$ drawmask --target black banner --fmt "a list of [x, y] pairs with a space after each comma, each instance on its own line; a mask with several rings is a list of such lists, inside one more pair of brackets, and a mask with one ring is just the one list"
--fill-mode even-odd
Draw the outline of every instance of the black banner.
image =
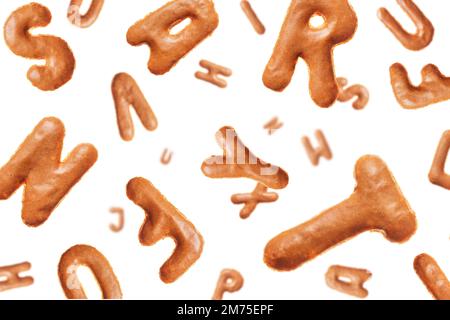
[[449, 305], [445, 302], [429, 301], [417, 302], [413, 301], [283, 301], [153, 301], [66, 301], [0, 301], [0, 309], [4, 315], [10, 311], [17, 315], [27, 315], [47, 317], [50, 309], [53, 315], [59, 314], [77, 318], [91, 318], [97, 315], [102, 319], [110, 316], [115, 318], [132, 319], [136, 317], [144, 317], [149, 320], [158, 319], [288, 319], [306, 319], [331, 315], [335, 318], [345, 317], [345, 319], [360, 319], [370, 314], [370, 317], [402, 316], [402, 320], [409, 315], [416, 317], [422, 307], [430, 306], [437, 313], [445, 312]]

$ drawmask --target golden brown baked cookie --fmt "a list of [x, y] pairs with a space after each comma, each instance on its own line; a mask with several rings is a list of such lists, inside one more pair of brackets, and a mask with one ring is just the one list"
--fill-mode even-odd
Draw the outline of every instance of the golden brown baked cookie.
[[101, 11], [104, 4], [104, 0], [91, 0], [91, 4], [87, 12], [83, 16], [80, 12], [80, 9], [84, 0], [71, 0], [68, 11], [67, 16], [70, 22], [74, 25], [82, 28], [86, 28], [92, 25], [97, 19]]
[[[148, 68], [153, 74], [160, 75], [169, 71], [182, 58], [202, 41], [206, 38], [217, 28], [219, 20], [212, 0], [174, 0], [148, 15], [128, 29], [127, 38], [129, 44], [135, 46], [146, 44], [151, 48], [151, 55], [148, 64]], [[189, 25], [177, 34], [171, 34], [171, 29], [180, 22], [188, 18], [192, 20]]]
[[450, 130], [446, 130], [443, 134], [438, 146], [433, 162], [432, 166], [429, 173], [429, 180], [434, 184], [450, 190], [450, 175], [445, 173], [445, 166], [448, 155], [450, 148]]
[[413, 22], [417, 29], [415, 34], [411, 34], [404, 29], [396, 19], [392, 16], [388, 10], [384, 8], [380, 8], [378, 12], [378, 17], [400, 42], [404, 47], [410, 50], [420, 50], [428, 46], [432, 41], [434, 34], [434, 28], [431, 22], [423, 13], [412, 0], [397, 0], [397, 2], [402, 9], [406, 12]]
[[258, 183], [255, 189], [251, 193], [241, 194], [234, 194], [231, 198], [232, 204], [245, 204], [243, 208], [240, 212], [240, 216], [242, 219], [246, 219], [250, 217], [250, 216], [256, 208], [259, 203], [265, 203], [274, 202], [278, 200], [278, 194], [273, 192], [268, 192], [268, 188], [264, 185], [260, 183]]
[[6, 165], [0, 168], [0, 200], [8, 199], [21, 185], [25, 185], [23, 196], [22, 220], [27, 226], [37, 227], [46, 221], [52, 212], [71, 189], [93, 165], [97, 159], [97, 151], [92, 144], [80, 144], [61, 162], [61, 155], [65, 131], [63, 123], [57, 118], [49, 117], [42, 120], [25, 140]]
[[215, 291], [213, 295], [212, 300], [223, 300], [223, 296], [225, 292], [232, 293], [238, 291], [243, 287], [244, 281], [243, 277], [237, 270], [231, 269], [224, 269], [221, 273], [217, 283]]
[[167, 283], [171, 283], [175, 281], [182, 275], [198, 260], [201, 255], [203, 247], [203, 238], [192, 223], [159, 192], [148, 180], [139, 177], [130, 180], [127, 186], [127, 197], [145, 210], [146, 217], [139, 233], [139, 239], [142, 245], [149, 246], [153, 245], [165, 238], [169, 237], [173, 239], [175, 243], [175, 248], [172, 255], [163, 265], [160, 269], [160, 277], [163, 282]]
[[333, 247], [366, 231], [377, 231], [382, 233], [386, 239], [392, 242], [405, 242], [415, 233], [417, 225], [415, 215], [404, 196], [387, 166], [379, 157], [369, 155], [360, 158], [355, 167], [356, 188], [350, 197], [339, 204], [325, 211], [308, 221], [280, 234], [271, 240], [266, 246], [264, 256], [265, 263], [270, 267], [280, 271], [287, 271], [292, 270], [313, 259], [320, 254]]
[[[299, 57], [304, 59], [309, 68], [310, 82], [309, 86], [312, 99], [320, 107], [329, 107], [336, 101], [338, 94], [338, 87], [334, 70], [333, 59], [333, 47], [348, 41], [353, 37], [357, 27], [357, 17], [347, 0], [292, 0], [285, 20], [271, 58], [263, 75], [263, 82], [268, 88], [278, 91], [284, 90], [289, 84], [293, 75]], [[316, 15], [323, 16], [324, 22], [323, 27], [315, 28], [311, 26], [310, 19]]]
[[25, 58], [45, 60], [45, 65], [34, 65], [28, 71], [27, 77], [34, 86], [44, 91], [55, 90], [67, 83], [72, 77], [75, 67], [75, 59], [71, 50], [67, 43], [62, 39], [58, 37], [47, 35], [33, 35], [29, 32], [34, 28], [47, 26], [52, 20], [51, 12], [45, 7], [37, 3], [32, 3], [21, 7], [11, 14], [5, 24], [4, 29], [4, 34], [5, 42], [13, 53]]
[[242, 142], [237, 135], [233, 127], [222, 127], [216, 134], [217, 143], [223, 148], [223, 156], [212, 156], [203, 162], [201, 169], [205, 176], [212, 178], [247, 178], [252, 179], [273, 189], [283, 189], [288, 185], [289, 179], [288, 175], [283, 169], [265, 162], [254, 155]]
[[60, 282], [65, 294], [68, 299], [88, 299], [79, 280], [77, 274], [78, 267], [85, 266], [91, 270], [95, 277], [101, 289], [103, 299], [122, 299], [122, 293], [119, 282], [116, 277], [113, 270], [108, 261], [98, 250], [93, 247], [86, 245], [76, 245], [67, 250], [61, 257], [58, 267], [58, 274]]
[[266, 130], [267, 130], [269, 135], [271, 135], [275, 133], [278, 130], [282, 128], [284, 124], [283, 123], [279, 121], [278, 117], [275, 117], [273, 118], [262, 127]]
[[19, 264], [8, 266], [4, 266], [0, 267], [0, 292], [4, 291], [18, 288], [32, 285], [34, 283], [34, 279], [30, 276], [22, 277], [21, 278], [20, 273], [31, 270], [31, 264], [28, 262], [24, 262]]
[[123, 229], [124, 225], [124, 219], [125, 221], [124, 214], [124, 209], [119, 207], [113, 207], [108, 211], [113, 214], [117, 214], [118, 216], [118, 223], [116, 224], [110, 224], [110, 230], [114, 232], [119, 232]]
[[128, 73], [119, 73], [113, 78], [112, 85], [112, 93], [115, 105], [118, 126], [121, 137], [125, 141], [129, 141], [133, 139], [134, 135], [134, 127], [130, 112], [130, 105], [134, 108], [139, 118], [146, 129], [150, 131], [156, 130], [158, 125], [157, 119], [154, 113], [142, 92], [134, 79]]
[[199, 64], [203, 68], [207, 69], [208, 72], [206, 73], [200, 71], [196, 71], [195, 76], [197, 79], [205, 81], [215, 85], [221, 88], [227, 88], [227, 82], [222, 78], [220, 76], [230, 77], [232, 74], [232, 70], [228, 68], [218, 65], [206, 60], [201, 60]]
[[328, 160], [331, 160], [333, 156], [327, 140], [324, 134], [321, 130], [316, 130], [315, 135], [318, 142], [318, 147], [314, 148], [309, 138], [305, 135], [302, 139], [302, 143], [312, 164], [315, 166], [319, 165], [320, 158], [322, 157]]
[[330, 266], [325, 276], [326, 282], [329, 287], [333, 289], [349, 295], [361, 298], [366, 298], [368, 295], [368, 291], [364, 287], [364, 283], [370, 278], [372, 274], [368, 271], [364, 269], [360, 269], [336, 265], [332, 265], [334, 266]]
[[253, 9], [249, 1], [245, 0], [242, 0], [240, 4], [243, 11], [247, 17], [255, 31], [259, 34], [261, 35], [265, 33], [265, 27]]
[[166, 147], [161, 155], [160, 160], [161, 164], [166, 165], [168, 165], [171, 161], [173, 156], [173, 152], [169, 151]]
[[410, 81], [407, 71], [401, 63], [395, 63], [390, 68], [391, 85], [396, 98], [401, 106], [406, 109], [416, 109], [425, 107], [432, 104], [445, 101], [450, 99], [450, 78], [443, 75], [435, 65], [431, 64], [426, 65], [422, 70], [422, 83], [418, 86], [414, 86]]
[[430, 256], [424, 253], [416, 257], [414, 261], [414, 268], [417, 274], [434, 298], [438, 300], [450, 300], [450, 282], [435, 260]]
[[365, 86], [358, 84], [350, 86], [351, 87], [346, 88], [348, 82], [346, 78], [341, 77], [336, 79], [339, 87], [339, 92], [337, 100], [340, 102], [345, 102], [349, 101], [355, 97], [356, 97], [352, 105], [355, 110], [360, 110], [366, 107], [369, 101], [369, 96], [370, 96], [369, 92]]

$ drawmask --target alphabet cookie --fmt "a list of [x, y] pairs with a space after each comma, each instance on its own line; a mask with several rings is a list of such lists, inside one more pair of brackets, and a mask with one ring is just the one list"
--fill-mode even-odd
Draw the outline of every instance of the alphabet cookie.
[[278, 117], [275, 117], [265, 124], [263, 128], [268, 131], [268, 134], [271, 135], [275, 133], [275, 132], [283, 127], [283, 123], [279, 121]]
[[424, 253], [415, 258], [414, 263], [414, 268], [417, 274], [434, 298], [438, 300], [450, 300], [450, 282], [435, 260], [430, 256]]
[[320, 158], [322, 157], [328, 160], [331, 160], [333, 155], [328, 143], [327, 139], [326, 139], [324, 134], [321, 130], [317, 130], [315, 133], [316, 138], [319, 144], [317, 148], [314, 148], [311, 143], [310, 139], [306, 135], [302, 139], [302, 143], [312, 164], [315, 166], [319, 165]]
[[410, 50], [420, 50], [428, 46], [432, 41], [434, 34], [434, 29], [433, 25], [430, 21], [417, 6], [412, 0], [396, 0], [399, 5], [408, 15], [411, 18], [417, 29], [415, 34], [408, 33], [390, 13], [386, 8], [380, 8], [378, 12], [378, 17], [400, 42], [406, 48]]
[[71, 152], [63, 162], [60, 161], [65, 131], [63, 123], [57, 118], [48, 117], [42, 120], [25, 140], [7, 164], [0, 168], [0, 200], [8, 199], [21, 185], [25, 185], [23, 196], [22, 220], [27, 226], [36, 227], [44, 223], [53, 211], [70, 190], [94, 164], [97, 159], [97, 150], [91, 144], [80, 144]]
[[204, 161], [201, 168], [204, 175], [210, 178], [247, 178], [252, 179], [272, 189], [283, 189], [288, 185], [289, 179], [288, 174], [282, 169], [276, 166], [269, 164], [258, 158], [244, 145], [237, 135], [236, 131], [231, 127], [222, 127], [216, 134], [217, 143], [223, 148], [223, 156], [213, 156]]
[[237, 270], [231, 269], [224, 269], [221, 273], [219, 278], [217, 284], [215, 291], [213, 295], [212, 300], [223, 300], [223, 296], [225, 292], [232, 293], [238, 291], [243, 287], [244, 281], [243, 277]]
[[34, 65], [28, 71], [27, 76], [32, 85], [44, 91], [55, 90], [67, 83], [72, 77], [75, 67], [75, 59], [71, 50], [67, 43], [62, 39], [58, 37], [46, 35], [33, 35], [29, 32], [34, 28], [47, 26], [52, 20], [51, 12], [45, 7], [37, 3], [32, 3], [19, 8], [10, 15], [4, 26], [4, 35], [5, 41], [11, 51], [15, 54], [25, 58], [45, 60], [45, 65]]
[[206, 60], [201, 60], [199, 65], [209, 71], [206, 73], [199, 71], [195, 73], [195, 77], [200, 80], [206, 81], [217, 86], [221, 88], [227, 88], [227, 82], [219, 76], [221, 75], [229, 78], [232, 74], [232, 70], [228, 68], [218, 65]]
[[450, 175], [445, 173], [445, 166], [450, 148], [450, 130], [446, 130], [448, 131], [444, 132], [438, 146], [433, 162], [432, 166], [429, 173], [429, 180], [434, 184], [442, 187], [446, 189], [450, 190]]
[[[338, 87], [334, 70], [333, 59], [333, 47], [348, 41], [353, 37], [357, 27], [357, 17], [347, 0], [292, 0], [285, 20], [271, 58], [266, 67], [263, 77], [264, 84], [272, 90], [281, 91], [288, 86], [294, 73], [297, 62], [299, 57], [305, 60], [309, 68], [310, 82], [309, 86], [312, 99], [318, 106], [326, 108], [330, 106], [336, 101], [338, 94]], [[317, 28], [312, 27], [310, 21], [316, 14], [324, 18], [324, 26]]]
[[[212, 0], [174, 0], [148, 15], [142, 20], [130, 27], [127, 34], [128, 43], [133, 46], [138, 46], [146, 43], [151, 49], [151, 55], [148, 64], [148, 69], [153, 73], [157, 75], [161, 75], [169, 71], [174, 67], [176, 63], [208, 36], [217, 28], [219, 20]], [[171, 34], [170, 32], [173, 27], [182, 21], [189, 18], [191, 20], [190, 24], [177, 34]]]
[[129, 141], [133, 139], [134, 135], [134, 127], [129, 108], [132, 105], [145, 128], [150, 131], [156, 130], [158, 124], [157, 119], [145, 97], [134, 79], [128, 73], [119, 73], [113, 78], [112, 85], [112, 92], [115, 105], [118, 126], [121, 137], [125, 141]]
[[249, 1], [245, 0], [242, 0], [240, 4], [243, 11], [247, 17], [255, 31], [260, 35], [264, 34], [265, 32], [265, 27], [253, 9]]
[[355, 167], [355, 176], [357, 183], [354, 193], [350, 197], [339, 204], [327, 210], [310, 220], [278, 235], [267, 244], [264, 253], [264, 261], [271, 268], [282, 271], [292, 270], [313, 259], [325, 251], [365, 231], [381, 231], [388, 241], [401, 243], [406, 241], [416, 232], [416, 217], [402, 193], [386, 164], [379, 157], [367, 155], [359, 159]]
[[119, 232], [123, 229], [124, 225], [124, 209], [122, 208], [117, 207], [113, 207], [108, 211], [113, 214], [117, 214], [118, 216], [118, 223], [116, 224], [110, 224], [110, 230], [117, 233], [118, 232]]
[[81, 266], [86, 266], [92, 271], [101, 289], [103, 299], [122, 299], [122, 293], [119, 282], [116, 277], [113, 270], [108, 261], [98, 250], [93, 247], [86, 245], [76, 245], [67, 250], [61, 257], [58, 267], [58, 274], [60, 282], [65, 294], [68, 299], [87, 299], [87, 297], [77, 275], [77, 269]]
[[346, 294], [361, 298], [364, 298], [368, 296], [368, 291], [364, 287], [364, 283], [370, 278], [372, 274], [368, 271], [363, 269], [352, 268], [343, 266], [333, 265], [328, 270], [325, 276], [327, 285], [331, 288]]
[[240, 212], [240, 217], [243, 219], [247, 219], [253, 212], [256, 208], [259, 203], [265, 203], [274, 202], [278, 200], [278, 194], [273, 192], [268, 192], [268, 188], [264, 185], [260, 183], [258, 183], [255, 189], [251, 193], [241, 194], [236, 194], [231, 197], [232, 204], [245, 204], [243, 208]]
[[390, 68], [391, 85], [396, 98], [401, 106], [406, 109], [416, 109], [425, 107], [432, 104], [445, 101], [450, 99], [450, 78], [443, 75], [435, 65], [431, 64], [426, 65], [422, 70], [422, 83], [418, 86], [413, 86], [410, 81], [407, 71], [401, 63], [395, 63]]
[[21, 278], [20, 273], [31, 270], [31, 264], [28, 262], [24, 262], [16, 265], [6, 266], [0, 267], [0, 292], [13, 289], [29, 286], [34, 283], [34, 279], [30, 276], [22, 277]]
[[162, 153], [160, 159], [161, 164], [166, 165], [170, 164], [171, 161], [173, 156], [173, 152], [168, 150], [169, 149], [165, 148]]
[[350, 86], [351, 87], [346, 88], [348, 82], [346, 78], [339, 77], [341, 78], [337, 78], [337, 82], [339, 87], [339, 92], [337, 100], [340, 102], [345, 102], [349, 101], [355, 97], [356, 97], [352, 105], [355, 110], [360, 110], [366, 107], [369, 101], [369, 92], [366, 87], [358, 84]]
[[127, 186], [127, 197], [145, 210], [146, 217], [139, 233], [139, 238], [142, 245], [150, 246], [167, 237], [173, 238], [176, 246], [172, 255], [163, 265], [160, 269], [160, 277], [163, 282], [167, 283], [171, 283], [175, 281], [189, 269], [199, 258], [202, 252], [203, 246], [203, 239], [201, 235], [195, 228], [193, 224], [176, 208], [147, 180], [143, 178], [135, 178], [130, 180]]
[[91, 4], [87, 12], [82, 16], [80, 12], [81, 5], [82, 7], [83, 0], [71, 0], [67, 15], [70, 22], [76, 26], [83, 28], [86, 28], [92, 25], [97, 19], [102, 9], [105, 0], [91, 0]]

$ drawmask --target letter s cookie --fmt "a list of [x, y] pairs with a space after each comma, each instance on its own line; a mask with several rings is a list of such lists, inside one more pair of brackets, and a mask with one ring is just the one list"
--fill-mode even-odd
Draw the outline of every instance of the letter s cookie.
[[19, 8], [10, 15], [4, 26], [4, 34], [5, 42], [13, 53], [26, 58], [33, 59], [46, 60], [45, 65], [33, 65], [28, 71], [27, 77], [35, 87], [45, 91], [55, 90], [67, 83], [72, 77], [75, 66], [75, 59], [71, 50], [67, 43], [62, 39], [58, 37], [47, 35], [34, 35], [30, 34], [30, 30], [37, 27], [45, 27], [50, 23], [52, 18], [51, 13], [48, 8], [37, 3], [31, 3]]

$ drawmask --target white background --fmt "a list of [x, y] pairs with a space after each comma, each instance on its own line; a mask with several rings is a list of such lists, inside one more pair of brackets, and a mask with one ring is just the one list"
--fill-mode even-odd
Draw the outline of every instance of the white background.
[[[289, 4], [288, 0], [267, 1], [253, 0], [253, 7], [268, 30], [263, 37], [255, 33], [240, 8], [238, 0], [215, 0], [215, 6], [220, 18], [219, 26], [210, 38], [200, 44], [164, 76], [151, 75], [146, 66], [150, 50], [145, 46], [137, 48], [126, 44], [126, 32], [133, 23], [164, 4], [166, 0], [107, 1], [98, 20], [92, 27], [82, 30], [71, 25], [65, 16], [69, 1], [41, 0], [51, 11], [54, 19], [49, 26], [33, 33], [57, 35], [66, 40], [72, 49], [77, 63], [73, 79], [55, 92], [42, 92], [32, 86], [26, 78], [27, 69], [36, 62], [15, 55], [1, 42], [0, 164], [6, 163], [23, 140], [44, 116], [57, 116], [65, 123], [66, 131], [63, 158], [79, 143], [92, 142], [99, 150], [99, 160], [66, 197], [44, 225], [35, 229], [25, 227], [20, 218], [22, 188], [9, 199], [0, 203], [0, 266], [30, 260], [35, 281], [33, 286], [0, 293], [0, 299], [65, 299], [57, 274], [57, 264], [62, 253], [76, 243], [93, 245], [107, 257], [119, 279], [125, 299], [210, 299], [222, 268], [236, 268], [246, 279], [243, 289], [231, 296], [236, 299], [347, 299], [352, 298], [327, 288], [323, 275], [331, 264], [339, 264], [371, 270], [373, 277], [367, 284], [370, 299], [430, 299], [430, 295], [414, 272], [413, 258], [424, 251], [431, 254], [449, 275], [450, 207], [447, 190], [430, 184], [427, 177], [437, 145], [443, 131], [450, 128], [448, 121], [450, 101], [415, 111], [404, 110], [397, 104], [390, 86], [388, 67], [395, 62], [403, 62], [415, 83], [420, 82], [420, 70], [427, 63], [435, 63], [444, 74], [450, 74], [449, 5], [446, 1], [415, 1], [436, 27], [435, 37], [430, 46], [419, 52], [407, 51], [377, 18], [377, 8], [385, 5], [409, 30], [414, 31], [412, 23], [394, 1], [350, 1], [357, 13], [359, 24], [355, 37], [350, 42], [336, 48], [334, 56], [337, 75], [347, 77], [351, 83], [361, 83], [371, 91], [371, 102], [364, 111], [354, 111], [350, 103], [337, 104], [326, 110], [313, 105], [308, 93], [308, 74], [304, 62], [300, 60], [290, 86], [281, 94], [263, 87], [261, 77], [274, 45]], [[339, 246], [292, 272], [281, 273], [270, 270], [262, 261], [264, 245], [275, 235], [308, 219], [349, 196], [354, 188], [353, 168], [357, 159], [364, 154], [376, 154], [386, 161], [418, 217], [418, 231], [410, 241], [401, 245], [389, 243], [380, 233], [366, 233]], [[193, 222], [205, 239], [204, 251], [200, 259], [175, 284], [167, 285], [159, 280], [158, 270], [171, 253], [174, 244], [169, 239], [150, 247], [140, 246], [137, 233], [144, 217], [144, 211], [126, 198], [125, 187], [128, 180], [136, 176], [146, 177]], [[276, 203], [260, 205], [248, 220], [239, 219], [240, 206], [233, 205], [230, 200], [231, 194], [252, 191], [256, 183], [244, 180], [215, 180], [204, 177], [199, 167], [204, 159], [221, 151], [214, 139], [215, 132], [224, 125], [231, 125], [256, 155], [283, 168], [289, 173], [290, 183]], [[155, 132], [146, 132], [134, 115], [136, 132], [133, 142], [124, 142], [119, 137], [110, 87], [113, 76], [119, 72], [128, 72], [136, 79], [158, 117], [159, 127]], [[300, 142], [302, 135], [312, 135], [317, 128], [323, 129], [334, 153], [333, 161], [322, 161], [317, 169], [311, 165]], [[228, 79], [229, 87], [223, 90], [193, 78], [200, 59], [207, 59], [232, 69], [234, 74]], [[108, 212], [110, 206], [123, 206], [126, 218], [124, 231], [117, 234], [109, 231], [109, 223], [115, 222], [115, 216]], [[29, 1], [1, 1], [0, 21], [4, 22], [12, 11]], [[261, 127], [275, 115], [285, 126], [271, 137]], [[99, 298], [100, 294], [92, 277], [82, 272], [82, 278], [90, 298]], [[166, 168], [158, 161], [165, 147], [174, 151], [173, 161]]]

